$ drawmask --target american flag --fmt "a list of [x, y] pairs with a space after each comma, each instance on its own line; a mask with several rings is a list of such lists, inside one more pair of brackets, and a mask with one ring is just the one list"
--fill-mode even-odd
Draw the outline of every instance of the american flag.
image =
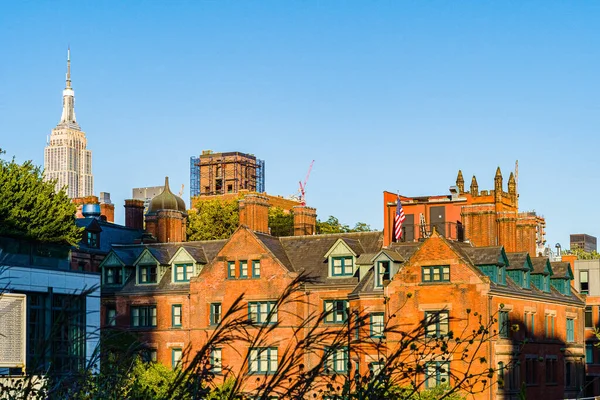
[[398, 196], [397, 200], [397, 204], [395, 217], [394, 222], [394, 237], [396, 241], [400, 240], [402, 235], [402, 224], [406, 218], [400, 201], [400, 197]]

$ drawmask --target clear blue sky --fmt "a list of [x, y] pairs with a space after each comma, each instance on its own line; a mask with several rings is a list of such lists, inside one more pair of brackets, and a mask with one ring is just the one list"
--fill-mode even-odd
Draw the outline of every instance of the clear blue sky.
[[461, 168], [468, 184], [475, 173], [481, 189], [492, 189], [495, 170], [500, 165], [506, 181], [518, 158], [521, 210], [533, 210], [546, 217], [549, 245], [559, 242], [567, 249], [570, 233], [589, 233], [600, 237], [600, 214], [597, 210], [599, 157], [600, 95], [600, 2], [541, 1], [532, 2], [438, 1], [350, 1], [6, 2], [0, 14], [2, 61], [0, 65], [0, 146], [19, 161], [30, 159], [41, 166], [46, 137], [60, 119], [68, 43], [72, 51], [72, 76], [78, 121], [87, 135], [93, 158], [96, 194], [109, 191], [116, 205], [117, 221], [123, 221], [123, 200], [130, 197], [132, 187], [161, 185], [167, 174], [176, 192], [183, 182], [188, 203], [189, 157], [205, 150], [250, 152], [266, 161], [266, 188], [270, 194], [295, 194], [312, 160], [316, 160], [307, 188], [307, 202], [316, 207], [321, 219], [334, 214], [344, 223], [367, 222], [374, 228], [382, 228], [382, 192], [386, 190], [411, 196], [446, 193]]

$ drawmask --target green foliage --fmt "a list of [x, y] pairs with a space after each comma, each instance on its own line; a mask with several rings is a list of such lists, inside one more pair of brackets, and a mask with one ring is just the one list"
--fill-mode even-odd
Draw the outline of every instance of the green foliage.
[[285, 212], [282, 208], [278, 207], [270, 207], [269, 210], [269, 218], [268, 225], [273, 236], [292, 236], [294, 233], [294, 227], [293, 214], [289, 212]]
[[128, 398], [141, 399], [158, 399], [177, 398], [181, 399], [192, 398], [183, 394], [180, 388], [176, 388], [173, 392], [173, 385], [178, 375], [178, 371], [167, 367], [160, 363], [144, 362], [138, 358], [135, 362], [131, 373], [129, 383], [130, 389], [128, 393]]
[[322, 221], [318, 220], [316, 229], [318, 234], [333, 234], [338, 233], [361, 232], [367, 232], [372, 230], [368, 224], [360, 222], [357, 222], [354, 228], [350, 228], [349, 225], [345, 225], [340, 222], [337, 218], [333, 216], [329, 216], [328, 221]]
[[19, 165], [13, 160], [9, 162], [0, 159], [0, 235], [43, 242], [68, 244], [75, 245], [80, 241], [83, 229], [75, 226], [75, 217], [76, 207], [67, 196], [64, 189], [55, 194], [55, 182], [48, 182], [43, 180], [42, 171], [29, 161]]
[[597, 251], [587, 252], [582, 249], [578, 248], [573, 248], [575, 249], [567, 250], [563, 251], [564, 254], [569, 254], [576, 255], [578, 259], [583, 260], [600, 259], [600, 255]]
[[215, 199], [206, 201], [197, 201], [197, 210], [190, 210], [188, 214], [187, 237], [189, 241], [204, 240], [212, 240], [229, 238], [237, 228], [239, 223], [239, 209], [237, 200], [225, 200]]

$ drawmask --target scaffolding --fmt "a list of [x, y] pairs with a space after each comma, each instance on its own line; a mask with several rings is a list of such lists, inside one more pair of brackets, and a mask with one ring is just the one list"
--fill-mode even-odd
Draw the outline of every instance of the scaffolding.
[[237, 193], [241, 190], [265, 192], [265, 179], [264, 160], [257, 159], [254, 155], [237, 152], [217, 153], [208, 150], [201, 153], [200, 157], [190, 157], [190, 197], [203, 196], [220, 195], [232, 193]]
[[200, 194], [200, 174], [199, 161], [199, 157], [192, 156], [190, 159], [190, 204], [190, 208], [192, 204], [192, 199]]

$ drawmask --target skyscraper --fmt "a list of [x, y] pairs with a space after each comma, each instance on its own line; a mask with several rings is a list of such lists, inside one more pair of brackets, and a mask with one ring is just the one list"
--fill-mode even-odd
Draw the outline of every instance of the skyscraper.
[[63, 92], [63, 107], [61, 119], [57, 126], [53, 129], [46, 147], [44, 156], [45, 180], [56, 180], [56, 190], [66, 186], [67, 195], [71, 198], [93, 196], [92, 153], [86, 149], [87, 142], [85, 134], [76, 121], [74, 106], [74, 92], [71, 86], [70, 65], [70, 50], [69, 48], [67, 62], [66, 86]]

